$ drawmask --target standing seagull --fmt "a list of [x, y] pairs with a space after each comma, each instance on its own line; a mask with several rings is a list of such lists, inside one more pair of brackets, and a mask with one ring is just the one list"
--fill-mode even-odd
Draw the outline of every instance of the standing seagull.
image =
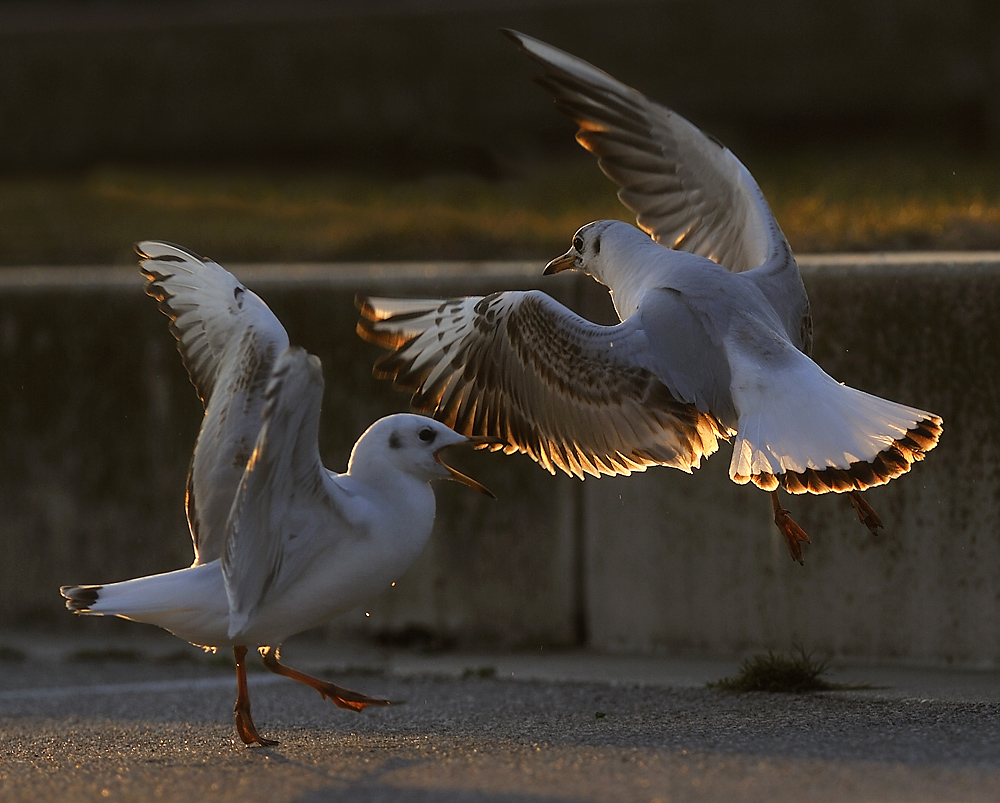
[[873, 533], [883, 524], [858, 492], [899, 477], [936, 445], [942, 430], [942, 418], [840, 385], [807, 356], [813, 336], [809, 304], [793, 254], [753, 177], [733, 153], [686, 120], [582, 60], [521, 33], [503, 31], [546, 70], [538, 82], [554, 96], [557, 107], [578, 123], [577, 141], [598, 156], [600, 168], [620, 186], [619, 197], [636, 215], [641, 229], [619, 221], [599, 220], [577, 230], [570, 251], [547, 264], [544, 274], [580, 269], [608, 287], [621, 323], [604, 327], [583, 319], [545, 294], [534, 290], [446, 300], [359, 299], [359, 335], [392, 351], [375, 362], [375, 375], [413, 392], [412, 405], [463, 432], [501, 436], [505, 453], [524, 452], [552, 473], [558, 468], [573, 476], [626, 474], [662, 464], [690, 472], [724, 440], [735, 439], [729, 477], [739, 485], [750, 481], [771, 494], [774, 518], [793, 559], [802, 563], [802, 544], [810, 539], [780, 504], [777, 491], [847, 494], [859, 517]]
[[379, 419], [356, 442], [345, 475], [324, 469], [318, 453], [318, 430], [323, 384], [320, 361], [299, 348], [273, 349], [287, 340], [283, 328], [264, 303], [219, 266], [176, 247], [158, 243], [142, 243], [143, 267], [152, 282], [146, 291], [158, 298], [171, 320], [184, 361], [207, 407], [188, 481], [188, 516], [197, 557], [190, 568], [106, 585], [62, 587], [68, 608], [75, 613], [118, 616], [163, 627], [181, 638], [203, 647], [232, 646], [237, 667], [238, 695], [234, 712], [237, 733], [246, 745], [276, 744], [258, 733], [251, 716], [244, 661], [249, 645], [259, 646], [266, 668], [310, 686], [341, 707], [359, 711], [370, 704], [390, 704], [293, 670], [278, 662], [278, 647], [287, 637], [325, 622], [387, 586], [414, 561], [430, 535], [436, 508], [429, 479], [452, 477], [488, 494], [487, 489], [443, 463], [440, 452], [451, 446], [480, 443], [425, 417], [405, 414]]

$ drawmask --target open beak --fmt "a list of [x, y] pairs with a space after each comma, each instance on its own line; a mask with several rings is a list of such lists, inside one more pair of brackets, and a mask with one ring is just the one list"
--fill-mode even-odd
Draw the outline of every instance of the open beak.
[[544, 275], [550, 275], [558, 273], [562, 271], [576, 268], [578, 265], [578, 254], [575, 248], [572, 248], [564, 254], [552, 260], [547, 264], [542, 273]]
[[448, 471], [450, 478], [462, 483], [477, 491], [494, 499], [497, 497], [482, 484], [458, 471], [443, 460], [442, 453], [448, 449], [463, 446], [478, 447], [492, 445], [501, 445], [506, 443], [501, 439], [487, 436], [469, 436], [465, 441], [447, 445], [437, 450], [434, 455], [438, 463]]

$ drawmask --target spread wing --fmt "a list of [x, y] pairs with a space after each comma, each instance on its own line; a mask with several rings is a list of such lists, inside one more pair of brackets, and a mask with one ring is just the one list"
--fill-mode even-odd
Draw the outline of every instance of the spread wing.
[[279, 356], [265, 394], [262, 426], [235, 499], [227, 529], [222, 566], [230, 608], [230, 637], [236, 638], [251, 627], [259, 607], [272, 591], [279, 594], [307, 567], [319, 548], [347, 526], [339, 511], [334, 483], [326, 481], [328, 473], [322, 465], [318, 449], [318, 431], [324, 383], [319, 359], [294, 346]]
[[808, 302], [792, 252], [753, 176], [729, 149], [673, 111], [653, 101], [585, 61], [522, 33], [503, 31], [546, 70], [537, 82], [553, 96], [556, 107], [578, 124], [577, 141], [597, 156], [602, 171], [620, 186], [618, 194], [623, 204], [636, 214], [638, 225], [664, 247], [693, 253], [712, 259], [734, 273], [758, 269], [755, 279], [783, 320], [791, 341], [808, 353], [812, 335]]
[[289, 345], [285, 329], [262, 300], [219, 265], [173, 244], [146, 241], [136, 245], [142, 271], [148, 280], [144, 291], [159, 302], [159, 309], [167, 316], [183, 362], [206, 410], [188, 475], [186, 509], [196, 555], [195, 564], [211, 561], [221, 556], [226, 521], [238, 486], [259, 431], [263, 396], [275, 359]]
[[504, 452], [525, 452], [553, 474], [557, 468], [571, 475], [629, 474], [652, 465], [668, 465], [689, 471], [717, 449], [717, 439], [728, 435], [714, 417], [683, 401], [647, 366], [647, 342], [636, 316], [614, 326], [601, 326], [585, 320], [540, 291], [526, 291], [447, 300], [357, 299], [362, 315], [357, 331], [363, 338], [392, 350], [377, 361], [373, 372], [379, 378], [392, 378], [397, 388], [413, 391], [411, 403], [415, 410], [429, 414], [463, 434], [499, 436], [506, 444]]

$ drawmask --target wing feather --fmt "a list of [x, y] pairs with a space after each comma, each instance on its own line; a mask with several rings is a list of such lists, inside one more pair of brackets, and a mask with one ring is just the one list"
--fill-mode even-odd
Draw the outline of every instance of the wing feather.
[[[736, 273], [763, 265], [780, 243], [769, 207], [752, 176], [731, 151], [671, 110], [655, 102], [584, 61], [537, 40], [512, 31], [504, 31], [525, 53], [545, 67], [545, 74], [538, 81], [553, 97], [557, 107], [579, 125], [577, 140], [598, 157], [602, 170], [623, 189], [622, 200], [637, 216], [638, 223], [658, 241], [667, 245], [677, 242], [682, 231], [706, 229], [708, 237], [685, 249], [713, 259]], [[679, 197], [677, 205], [687, 210], [686, 220], [681, 224], [663, 218], [656, 206], [643, 203], [650, 197], [640, 189], [658, 176], [675, 179], [663, 188]], [[739, 224], [726, 228], [725, 222], [735, 218]]]
[[810, 352], [812, 327], [808, 301], [792, 252], [760, 189], [750, 172], [730, 150], [669, 108], [655, 102], [587, 62], [533, 38], [511, 30], [502, 31], [546, 71], [536, 81], [553, 96], [556, 107], [578, 124], [577, 141], [597, 156], [600, 169], [619, 186], [619, 200], [636, 215], [637, 224], [663, 246], [708, 257], [734, 273], [753, 271], [754, 279], [777, 312], [792, 342], [806, 353]]
[[404, 300], [397, 316], [392, 298], [358, 299], [362, 315], [357, 332], [369, 342], [399, 344], [376, 361], [373, 373], [377, 378], [391, 378], [398, 389], [412, 391], [411, 407], [435, 417], [463, 434], [496, 436], [505, 439], [504, 452], [523, 451], [552, 474], [558, 469], [575, 476], [630, 473], [654, 465], [669, 465], [689, 471], [718, 448], [718, 439], [729, 433], [714, 417], [679, 399], [645, 363], [646, 339], [634, 318], [607, 328], [581, 318], [542, 292], [527, 291], [445, 300]]
[[220, 373], [225, 370], [235, 342], [239, 341], [248, 328], [254, 328], [262, 339], [287, 344], [287, 336], [281, 324], [262, 300], [221, 266], [181, 247], [164, 242], [144, 241], [136, 245], [141, 271], [148, 279], [144, 291], [158, 301], [159, 308], [170, 320], [170, 330], [176, 339], [182, 360], [201, 399], [207, 406]]
[[324, 385], [319, 359], [294, 346], [279, 356], [266, 391], [262, 426], [235, 499], [227, 527], [222, 567], [230, 608], [230, 638], [236, 638], [251, 627], [259, 607], [270, 593], [279, 593], [294, 581], [313, 555], [308, 543], [321, 537], [326, 540], [347, 525], [332, 494], [334, 485], [325, 481], [328, 472], [322, 465], [318, 449], [319, 418]]
[[192, 382], [206, 409], [192, 459], [187, 484], [186, 509], [195, 551], [195, 564], [209, 562], [221, 556], [227, 519], [247, 461], [253, 449], [260, 428], [264, 392], [277, 356], [289, 345], [285, 330], [263, 301], [218, 264], [170, 243], [148, 241], [137, 244], [141, 270], [148, 280], [144, 291], [158, 301], [159, 308], [170, 320], [170, 328]]

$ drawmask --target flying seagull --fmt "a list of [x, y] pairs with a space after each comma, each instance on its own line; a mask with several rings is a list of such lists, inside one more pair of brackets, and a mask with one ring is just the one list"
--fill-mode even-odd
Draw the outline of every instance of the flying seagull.
[[288, 343], [283, 327], [263, 302], [217, 264], [170, 244], [147, 242], [139, 245], [148, 292], [168, 315], [185, 364], [206, 409], [189, 474], [187, 510], [196, 559], [188, 568], [111, 584], [62, 587], [68, 609], [78, 614], [109, 615], [157, 625], [192, 643], [207, 648], [232, 647], [236, 664], [238, 692], [234, 713], [237, 733], [246, 746], [277, 744], [259, 734], [252, 720], [245, 671], [247, 647], [258, 647], [268, 670], [308, 685], [340, 707], [358, 711], [369, 705], [391, 704], [304, 674], [279, 662], [279, 646], [287, 637], [322, 623], [387, 587], [413, 562], [431, 534], [436, 504], [430, 479], [454, 478], [486, 494], [489, 490], [444, 463], [441, 452], [456, 445], [478, 445], [492, 439], [469, 438], [424, 415], [400, 414], [376, 420], [355, 444], [346, 473], [337, 474], [322, 467], [318, 449], [318, 430], [324, 383], [319, 359]]
[[462, 432], [501, 437], [506, 443], [488, 448], [524, 452], [553, 474], [557, 468], [575, 477], [626, 474], [662, 464], [690, 472], [724, 440], [735, 441], [729, 476], [736, 484], [751, 482], [771, 494], [774, 519], [794, 560], [802, 563], [802, 543], [810, 540], [781, 505], [776, 491], [847, 494], [862, 522], [874, 533], [883, 523], [858, 492], [898, 477], [936, 445], [943, 429], [940, 416], [870, 395], [838, 383], [808, 357], [813, 336], [809, 303], [794, 256], [755, 180], [730, 150], [675, 113], [578, 58], [521, 33], [503, 31], [545, 69], [538, 82], [553, 95], [556, 107], [578, 124], [577, 141], [597, 156], [602, 171], [620, 186], [618, 197], [635, 213], [640, 229], [620, 221], [598, 220], [576, 231], [570, 250], [547, 264], [545, 275], [575, 268], [608, 287], [621, 322], [608, 327], [589, 322], [540, 291], [500, 292], [484, 297], [420, 300], [358, 297], [360, 336], [390, 350], [376, 362], [373, 374], [413, 393], [411, 405]]

